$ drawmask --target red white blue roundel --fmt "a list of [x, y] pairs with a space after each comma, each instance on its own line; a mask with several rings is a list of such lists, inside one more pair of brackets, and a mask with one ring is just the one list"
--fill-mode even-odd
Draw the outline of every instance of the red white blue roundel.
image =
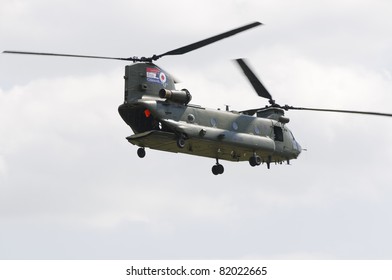
[[165, 73], [164, 72], [160, 72], [159, 75], [160, 82], [163, 84], [165, 84], [167, 79]]

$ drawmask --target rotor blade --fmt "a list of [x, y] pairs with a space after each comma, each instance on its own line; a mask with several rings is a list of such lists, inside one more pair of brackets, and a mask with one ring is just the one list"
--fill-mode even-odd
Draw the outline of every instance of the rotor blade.
[[140, 57], [142, 58], [134, 57], [130, 57], [126, 58], [118, 57], [92, 56], [83, 55], [63, 54], [51, 53], [33, 52], [11, 51], [3, 51], [3, 53], [14, 54], [34, 55], [53, 56], [71, 57], [82, 58], [106, 59], [113, 60], [117, 60], [139, 62], [151, 62], [160, 58], [167, 55], [177, 55], [184, 54], [223, 39], [252, 28], [263, 24], [259, 22], [254, 22], [245, 26], [211, 37], [186, 46], [170, 51], [160, 55], [155, 55], [151, 57]]
[[271, 104], [274, 104], [274, 100], [273, 100], [271, 95], [254, 73], [245, 62], [245, 60], [243, 59], [236, 59], [237, 62], [252, 85], [256, 92], [260, 97], [263, 97], [269, 99]]
[[246, 25], [242, 27], [238, 28], [232, 30], [212, 37], [199, 41], [195, 43], [184, 46], [180, 48], [175, 49], [159, 55], [154, 55], [151, 59], [156, 60], [164, 56], [171, 55], [181, 55], [200, 48], [218, 41], [234, 35], [236, 34], [255, 27], [256, 27], [263, 24], [259, 22], [253, 22], [253, 23]]
[[286, 106], [281, 106], [282, 109], [289, 110], [305, 110], [312, 111], [331, 112], [343, 113], [358, 114], [370, 115], [383, 116], [392, 117], [392, 114], [390, 113], [373, 112], [365, 111], [345, 110], [332, 109], [312, 108], [296, 107], [285, 105]]
[[313, 108], [299, 107], [295, 107], [287, 105], [281, 106], [277, 104], [276, 104], [272, 106], [267, 106], [262, 108], [250, 109], [239, 112], [248, 115], [253, 115], [259, 111], [268, 108], [280, 108], [286, 110], [286, 111], [291, 110], [305, 110], [310, 111], [329, 112], [341, 113], [356, 114], [370, 115], [381, 116], [392, 117], [392, 113], [373, 112], [365, 111], [347, 110], [333, 109]]
[[83, 55], [63, 54], [52, 53], [32, 52], [12, 51], [3, 51], [3, 53], [14, 54], [32, 55], [51, 56], [69, 57], [84, 58], [104, 59], [116, 60], [131, 61], [140, 61], [138, 60], [140, 59], [131, 57], [129, 58], [110, 57], [100, 56], [91, 56]]

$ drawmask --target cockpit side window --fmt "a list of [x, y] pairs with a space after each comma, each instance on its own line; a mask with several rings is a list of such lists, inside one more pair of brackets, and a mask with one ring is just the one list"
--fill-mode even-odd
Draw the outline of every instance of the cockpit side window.
[[283, 142], [283, 133], [282, 128], [278, 126], [274, 126], [274, 140], [276, 141]]

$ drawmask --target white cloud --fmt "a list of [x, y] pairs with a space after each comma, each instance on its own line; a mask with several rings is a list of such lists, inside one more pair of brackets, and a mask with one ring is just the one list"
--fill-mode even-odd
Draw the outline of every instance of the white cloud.
[[2, 179], [7, 176], [7, 168], [6, 163], [3, 157], [1, 155], [0, 158], [0, 178], [1, 178], [0, 180], [4, 180]]

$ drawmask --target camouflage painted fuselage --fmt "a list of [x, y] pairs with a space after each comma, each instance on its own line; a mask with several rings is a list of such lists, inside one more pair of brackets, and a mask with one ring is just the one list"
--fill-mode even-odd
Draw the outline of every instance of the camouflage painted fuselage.
[[[262, 162], [281, 162], [297, 158], [301, 151], [301, 148], [286, 125], [277, 119], [251, 116], [236, 112], [230, 111], [209, 109], [199, 106], [159, 97], [159, 92], [162, 88], [170, 91], [175, 90], [174, 81], [170, 76], [156, 65], [149, 63], [139, 63], [126, 66], [125, 77], [125, 97], [124, 102], [119, 108], [119, 112], [124, 121], [131, 127], [135, 134], [126, 138], [129, 142], [143, 148], [148, 148], [170, 152], [187, 154], [233, 161], [248, 161], [251, 157], [256, 155], [261, 158]], [[179, 139], [183, 140], [179, 145]]]

